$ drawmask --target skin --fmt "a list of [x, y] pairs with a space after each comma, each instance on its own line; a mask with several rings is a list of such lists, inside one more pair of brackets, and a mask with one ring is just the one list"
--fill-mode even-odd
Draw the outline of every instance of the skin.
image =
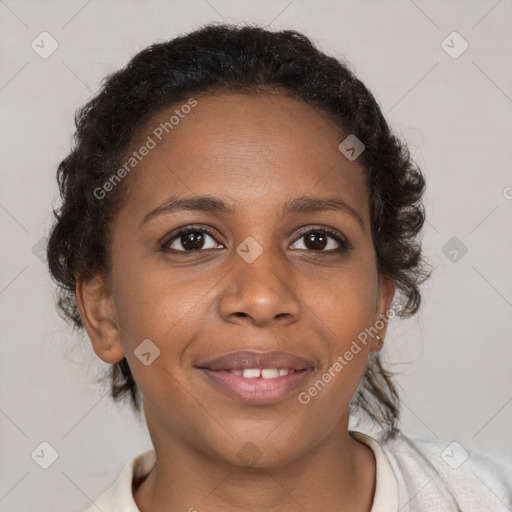
[[[258, 511], [370, 511], [375, 489], [375, 460], [371, 450], [348, 434], [349, 404], [360, 382], [370, 352], [380, 350], [383, 342], [375, 337], [305, 406], [297, 397], [327, 371], [364, 329], [372, 326], [390, 307], [394, 291], [394, 282], [378, 274], [370, 226], [368, 193], [360, 161], [348, 161], [337, 147], [346, 136], [319, 110], [282, 94], [197, 96], [198, 104], [138, 165], [131, 175], [124, 203], [113, 222], [112, 257], [114, 263], [110, 276], [77, 281], [77, 299], [95, 354], [109, 364], [126, 357], [142, 394], [147, 425], [157, 456], [157, 464], [133, 496], [142, 512], [185, 511], [194, 507], [200, 512], [235, 510]], [[195, 366], [201, 361], [243, 349], [286, 351], [315, 360], [315, 369], [302, 388], [273, 404], [251, 405], [220, 391]], [[145, 215], [172, 195], [193, 196], [206, 194], [233, 202], [235, 214], [182, 211], [157, 216], [139, 227]], [[344, 209], [281, 215], [283, 202], [301, 195], [342, 198], [361, 217], [361, 223]], [[189, 224], [212, 228], [217, 240], [205, 235], [205, 250], [186, 252], [178, 237], [172, 244], [175, 251], [160, 252], [159, 240]], [[344, 252], [330, 252], [340, 245], [328, 237], [325, 248], [315, 251], [298, 228], [330, 227], [348, 240], [352, 248]], [[160, 350], [160, 356], [145, 367], [133, 353], [144, 339], [150, 339]], [[235, 250], [250, 235], [264, 251], [249, 264]], [[150, 122], [140, 141], [173, 112], [175, 106]], [[239, 455], [248, 442], [255, 446], [259, 455], [249, 462]], [[385, 326], [378, 333], [384, 340]]]

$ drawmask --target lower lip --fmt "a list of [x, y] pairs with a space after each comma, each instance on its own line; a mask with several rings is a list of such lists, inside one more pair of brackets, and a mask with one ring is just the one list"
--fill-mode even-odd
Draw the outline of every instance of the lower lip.
[[275, 402], [281, 400], [294, 390], [300, 387], [308, 377], [313, 370], [312, 368], [301, 370], [285, 376], [281, 376], [271, 379], [265, 379], [261, 377], [249, 379], [239, 376], [227, 371], [217, 371], [201, 368], [201, 372], [208, 377], [211, 381], [230, 393], [246, 402], [254, 404], [265, 404]]

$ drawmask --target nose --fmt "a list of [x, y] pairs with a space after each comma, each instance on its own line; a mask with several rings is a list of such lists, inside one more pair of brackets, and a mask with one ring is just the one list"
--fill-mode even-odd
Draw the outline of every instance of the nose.
[[223, 291], [219, 301], [219, 312], [225, 321], [233, 323], [241, 323], [248, 322], [256, 326], [264, 326], [276, 321], [282, 325], [289, 324], [297, 321], [301, 310], [301, 302], [295, 291], [292, 276], [292, 269], [286, 266], [286, 262], [279, 258], [271, 250], [265, 250], [250, 264], [234, 252], [233, 257], [234, 268], [229, 277], [229, 283]]

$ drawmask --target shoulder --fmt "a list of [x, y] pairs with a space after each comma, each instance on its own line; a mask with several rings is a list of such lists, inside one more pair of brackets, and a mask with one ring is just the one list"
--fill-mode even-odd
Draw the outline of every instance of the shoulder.
[[486, 455], [476, 450], [464, 446], [456, 441], [448, 442], [398, 434], [395, 438], [379, 441], [392, 466], [399, 485], [400, 507], [401, 512], [421, 510], [458, 510], [471, 512], [475, 511], [510, 512], [512, 508], [512, 462]]

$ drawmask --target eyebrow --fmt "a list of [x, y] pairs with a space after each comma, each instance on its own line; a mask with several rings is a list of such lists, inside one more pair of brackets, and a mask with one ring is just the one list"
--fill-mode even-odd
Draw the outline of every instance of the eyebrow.
[[[234, 204], [212, 196], [204, 195], [202, 196], [190, 196], [186, 197], [172, 196], [163, 203], [146, 214], [139, 226], [139, 228], [150, 220], [161, 215], [174, 213], [180, 211], [198, 211], [215, 214], [225, 214], [232, 215], [236, 213]], [[357, 220], [360, 225], [364, 228], [364, 223], [360, 214], [349, 205], [346, 201], [339, 197], [325, 197], [299, 196], [285, 202], [283, 206], [281, 214], [283, 217], [294, 213], [312, 213], [321, 211], [332, 210], [344, 211], [348, 213]]]

